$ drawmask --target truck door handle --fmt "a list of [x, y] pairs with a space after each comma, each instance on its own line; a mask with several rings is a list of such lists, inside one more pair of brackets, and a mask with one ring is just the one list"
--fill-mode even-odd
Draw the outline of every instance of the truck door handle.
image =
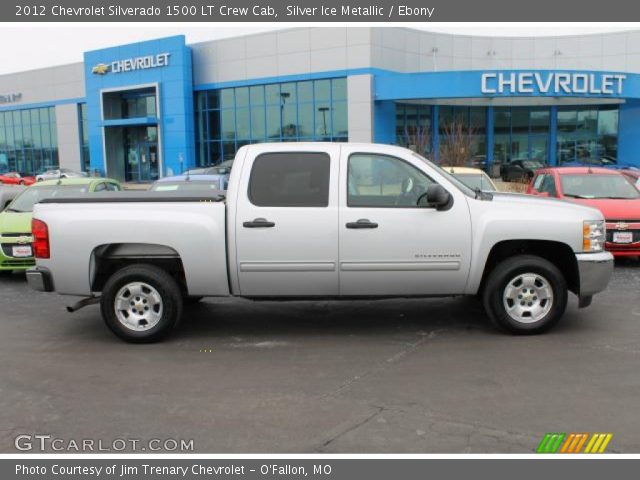
[[378, 228], [378, 224], [370, 221], [371, 220], [365, 219], [360, 219], [355, 222], [350, 222], [346, 223], [346, 228], [353, 229], [371, 229]]
[[275, 226], [275, 223], [267, 220], [263, 218], [257, 218], [252, 221], [247, 221], [243, 223], [243, 227], [248, 228], [271, 228]]

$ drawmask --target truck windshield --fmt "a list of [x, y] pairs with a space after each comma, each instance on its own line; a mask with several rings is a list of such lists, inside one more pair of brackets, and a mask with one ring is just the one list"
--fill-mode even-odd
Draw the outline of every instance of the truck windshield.
[[475, 198], [477, 192], [470, 188], [461, 181], [454, 176], [443, 169], [439, 166], [430, 161], [424, 157], [414, 152], [414, 156], [422, 161], [426, 163], [437, 171], [466, 195]]
[[483, 173], [464, 173], [460, 174], [454, 173], [453, 175], [460, 180], [466, 185], [474, 190], [495, 191], [494, 187], [491, 183], [488, 177]]
[[581, 174], [579, 175], [560, 175], [561, 183], [564, 195], [568, 197], [591, 199], [636, 199], [640, 198], [640, 192], [621, 175], [591, 174]]
[[33, 186], [28, 188], [14, 199], [5, 211], [19, 213], [32, 212], [35, 204], [47, 198], [61, 198], [73, 196], [88, 192], [88, 185], [47, 185], [45, 186]]

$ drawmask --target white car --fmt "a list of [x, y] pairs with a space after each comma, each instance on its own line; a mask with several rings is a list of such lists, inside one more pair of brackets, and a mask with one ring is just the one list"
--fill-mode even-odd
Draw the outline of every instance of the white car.
[[492, 192], [498, 191], [496, 186], [488, 175], [483, 170], [475, 168], [465, 167], [461, 167], [443, 166], [442, 168], [444, 169], [473, 190], [478, 190]]
[[54, 169], [48, 170], [40, 174], [36, 175], [36, 181], [38, 182], [48, 180], [52, 180], [60, 178], [76, 178], [85, 177], [88, 175], [83, 172], [79, 172], [66, 168], [62, 168], [58, 169]]
[[539, 333], [549, 329], [564, 315], [569, 291], [579, 296], [579, 307], [589, 306], [593, 295], [605, 289], [613, 271], [613, 256], [603, 249], [606, 235], [603, 217], [599, 210], [581, 205], [525, 195], [474, 191], [444, 170], [408, 149], [388, 145], [345, 143], [275, 143], [244, 146], [237, 153], [226, 192], [128, 192], [44, 200], [35, 206], [32, 225], [37, 266], [26, 273], [33, 289], [87, 297], [69, 310], [99, 301], [104, 322], [118, 337], [131, 342], [160, 341], [179, 323], [184, 303], [196, 301], [204, 296], [235, 296], [256, 299], [303, 298], [328, 298], [337, 299], [465, 295], [481, 297], [488, 317], [501, 329], [518, 334]]

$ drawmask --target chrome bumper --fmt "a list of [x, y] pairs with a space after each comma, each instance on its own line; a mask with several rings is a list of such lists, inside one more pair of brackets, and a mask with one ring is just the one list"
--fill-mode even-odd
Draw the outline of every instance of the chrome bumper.
[[26, 278], [29, 286], [33, 289], [37, 291], [48, 292], [54, 291], [52, 278], [51, 274], [48, 270], [41, 267], [36, 267], [26, 271]]
[[580, 285], [580, 289], [579, 294], [580, 298], [590, 297], [593, 295], [606, 289], [612, 275], [614, 266], [614, 258], [611, 253], [606, 251], [598, 253], [580, 253], [576, 254], [578, 266]]

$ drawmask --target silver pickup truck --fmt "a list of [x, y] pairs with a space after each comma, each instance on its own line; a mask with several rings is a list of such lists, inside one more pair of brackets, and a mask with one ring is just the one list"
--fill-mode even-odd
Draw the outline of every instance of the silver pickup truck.
[[249, 145], [238, 150], [227, 191], [212, 194], [118, 193], [44, 201], [34, 209], [33, 232], [37, 266], [26, 273], [29, 283], [37, 290], [87, 297], [70, 309], [100, 302], [103, 319], [114, 333], [128, 342], [152, 342], [165, 337], [179, 322], [184, 304], [204, 297], [239, 296], [253, 299], [398, 297], [473, 295], [482, 300], [488, 317], [500, 328], [512, 333], [539, 333], [552, 327], [564, 314], [569, 290], [578, 296], [580, 307], [588, 306], [594, 294], [606, 288], [613, 270], [613, 257], [603, 250], [605, 227], [600, 211], [564, 202], [521, 195], [473, 191], [415, 152], [394, 146], [365, 144], [294, 143]]

